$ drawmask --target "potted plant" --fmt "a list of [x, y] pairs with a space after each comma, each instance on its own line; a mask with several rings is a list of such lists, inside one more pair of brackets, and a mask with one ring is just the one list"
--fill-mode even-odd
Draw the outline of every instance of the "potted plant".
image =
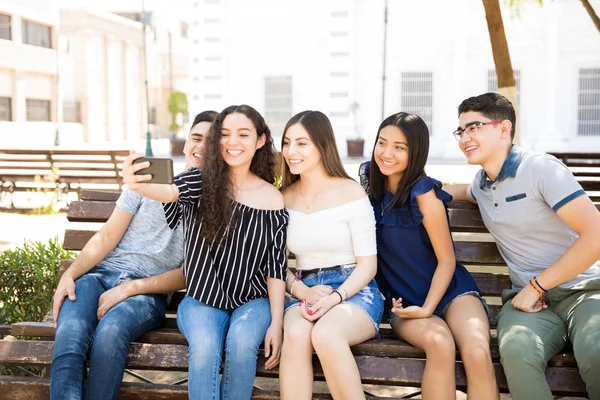
[[172, 117], [172, 121], [169, 127], [169, 135], [171, 151], [171, 155], [181, 155], [185, 144], [186, 138], [179, 137], [182, 126], [179, 122], [182, 120], [182, 116], [188, 112], [188, 108], [187, 95], [182, 92], [171, 92], [168, 98], [168, 110]]
[[347, 138], [347, 153], [348, 157], [357, 157], [362, 158], [364, 155], [364, 140], [361, 135], [356, 123], [356, 114], [359, 107], [359, 103], [355, 101], [350, 104], [349, 108], [353, 118], [354, 128], [354, 136]]

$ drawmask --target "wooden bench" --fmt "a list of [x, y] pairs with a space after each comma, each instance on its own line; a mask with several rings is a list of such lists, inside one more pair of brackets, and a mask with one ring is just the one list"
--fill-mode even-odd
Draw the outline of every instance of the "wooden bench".
[[584, 153], [562, 152], [551, 152], [550, 154], [562, 161], [572, 172], [594, 203], [600, 203], [600, 153]]
[[[508, 392], [506, 380], [499, 359], [499, 355], [495, 331], [496, 320], [500, 309], [500, 293], [511, 286], [506, 266], [483, 224], [480, 213], [474, 205], [464, 202], [453, 202], [450, 211], [451, 228], [455, 234], [457, 258], [471, 270], [480, 288], [490, 305], [490, 322], [492, 326], [492, 355], [500, 392]], [[389, 325], [384, 321], [381, 326], [382, 339], [368, 341], [352, 348], [364, 383], [387, 386], [399, 386], [420, 387], [424, 367], [424, 352], [403, 341], [394, 339]], [[166, 327], [145, 334], [132, 343], [127, 360], [127, 368], [142, 370], [186, 371], [188, 358], [187, 342], [178, 330], [173, 314], [182, 297], [182, 293], [176, 293], [170, 308]], [[51, 322], [22, 322], [11, 325], [11, 334], [15, 337], [36, 336], [41, 340], [0, 340], [0, 364], [49, 366], [52, 359], [54, 328]], [[580, 377], [572, 351], [566, 350], [551, 358], [545, 374], [555, 395], [585, 396], [585, 387]], [[85, 190], [82, 195], [82, 201], [72, 202], [68, 212], [68, 219], [72, 222], [103, 222], [111, 215], [118, 194]], [[0, 393], [11, 393], [10, 399], [48, 399], [49, 379], [37, 378], [0, 377]], [[124, 384], [121, 394], [121, 399], [155, 398], [164, 399], [185, 399], [187, 395], [184, 386], [140, 384]], [[95, 232], [90, 230], [70, 229], [65, 232], [65, 249], [80, 250]], [[257, 376], [277, 379], [278, 371], [269, 371], [264, 369], [265, 358], [259, 354]], [[457, 388], [463, 391], [466, 387], [466, 376], [461, 362], [457, 361], [456, 378]], [[256, 387], [253, 399], [278, 399], [279, 393], [272, 391], [262, 391]], [[317, 357], [313, 359], [316, 380], [325, 380]], [[315, 399], [330, 399], [330, 395], [316, 394]], [[71, 261], [62, 261], [62, 271], [70, 265]]]
[[120, 189], [123, 184], [120, 172], [120, 165], [125, 157], [129, 156], [129, 150], [71, 150], [59, 149], [37, 150], [15, 149], [0, 149], [0, 188], [1, 192], [13, 193], [19, 191], [44, 190], [52, 191], [58, 189], [64, 193], [76, 190], [79, 196], [83, 188], [89, 188], [99, 184], [108, 189]]

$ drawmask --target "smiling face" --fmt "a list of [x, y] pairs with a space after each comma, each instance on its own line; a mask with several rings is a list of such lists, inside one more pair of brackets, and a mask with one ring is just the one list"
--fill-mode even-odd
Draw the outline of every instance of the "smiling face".
[[190, 134], [185, 144], [183, 151], [186, 162], [186, 169], [193, 167], [200, 169], [202, 165], [204, 145], [205, 138], [211, 126], [210, 122], [203, 121], [197, 124], [191, 129]]
[[258, 135], [255, 126], [251, 120], [243, 114], [235, 112], [227, 115], [223, 121], [220, 134], [221, 134], [220, 143], [221, 156], [230, 167], [236, 167], [244, 165], [250, 166], [256, 150], [260, 148], [265, 144], [266, 138], [265, 134]]
[[408, 166], [409, 160], [409, 151], [408, 142], [405, 135], [399, 127], [392, 125], [388, 125], [380, 130], [374, 150], [374, 159], [382, 174], [388, 177], [388, 179], [398, 182], [402, 177]]
[[287, 128], [283, 139], [282, 154], [292, 174], [297, 175], [313, 170], [317, 166], [322, 164], [322, 157], [319, 151], [313, 142], [308, 132], [299, 122]]
[[[475, 134], [463, 133], [459, 141], [459, 147], [465, 155], [469, 164], [476, 164], [484, 166], [502, 157], [503, 152], [498, 150], [508, 148], [511, 146], [511, 136], [510, 138], [511, 125], [510, 121], [505, 120], [497, 124], [480, 126]], [[472, 111], [468, 111], [460, 114], [459, 119], [459, 128], [463, 128], [475, 122], [491, 122], [492, 120], [484, 115], [480, 112]]]

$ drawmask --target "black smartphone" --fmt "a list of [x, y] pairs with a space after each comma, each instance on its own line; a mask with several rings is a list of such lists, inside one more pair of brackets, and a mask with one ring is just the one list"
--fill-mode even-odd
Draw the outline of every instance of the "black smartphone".
[[139, 175], [151, 174], [152, 178], [147, 181], [143, 181], [146, 183], [173, 184], [174, 180], [173, 169], [173, 160], [169, 158], [161, 158], [141, 157], [133, 161], [133, 164], [147, 161], [150, 162], [150, 167], [139, 170], [134, 174]]

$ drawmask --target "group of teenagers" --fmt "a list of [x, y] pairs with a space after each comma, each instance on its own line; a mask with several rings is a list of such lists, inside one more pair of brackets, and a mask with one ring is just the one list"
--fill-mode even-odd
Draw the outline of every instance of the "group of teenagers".
[[[189, 398], [194, 399], [251, 399], [260, 344], [264, 343], [265, 369], [279, 368], [281, 399], [311, 399], [313, 387], [313, 351], [318, 356], [330, 391], [334, 399], [364, 399], [359, 370], [349, 347], [378, 336], [385, 301], [391, 309], [389, 323], [398, 337], [425, 351], [426, 363], [422, 381], [423, 399], [455, 399], [455, 356], [457, 347], [466, 372], [468, 399], [499, 399], [490, 349], [490, 333], [486, 303], [469, 271], [456, 260], [447, 211], [451, 198], [475, 201], [508, 266], [512, 289], [504, 291], [497, 328], [501, 360], [513, 400], [553, 400], [545, 375], [546, 362], [570, 342], [590, 399], [600, 398], [600, 214], [569, 170], [553, 156], [526, 151], [513, 144], [516, 118], [513, 106], [503, 95], [488, 93], [463, 100], [458, 109], [458, 127], [453, 133], [469, 164], [481, 165], [471, 184], [445, 186], [425, 173], [430, 135], [420, 116], [401, 112], [388, 116], [379, 126], [370, 162], [360, 165], [360, 183], [348, 176], [341, 162], [330, 120], [320, 111], [303, 111], [293, 116], [283, 130], [281, 188], [275, 187], [275, 152], [271, 133], [263, 117], [250, 105], [229, 106], [221, 112], [205, 111], [196, 116], [184, 149], [186, 168], [170, 185], [149, 183], [150, 175], [136, 173], [150, 164], [133, 162], [141, 155], [132, 153], [123, 164], [124, 189], [111, 216], [62, 276], [54, 297], [53, 312], [57, 326], [51, 375], [51, 399], [116, 399], [121, 385], [130, 342], [149, 330], [163, 326], [170, 293], [186, 288], [186, 295], [177, 308], [177, 325], [189, 344]], [[295, 268], [288, 267], [287, 252], [295, 254]]]

